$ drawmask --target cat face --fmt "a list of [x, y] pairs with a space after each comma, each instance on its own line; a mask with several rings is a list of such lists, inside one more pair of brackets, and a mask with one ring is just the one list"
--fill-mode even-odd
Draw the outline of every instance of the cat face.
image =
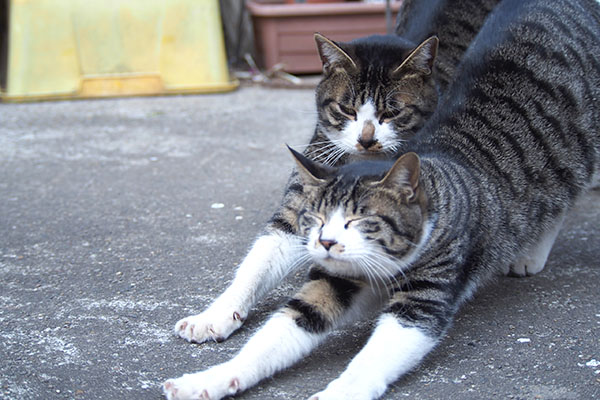
[[432, 73], [433, 64], [437, 50], [438, 40], [433, 36], [417, 47], [397, 36], [373, 36], [346, 43], [336, 43], [316, 33], [315, 37], [324, 68], [324, 77], [317, 88], [318, 127], [332, 143], [329, 151], [349, 154], [370, 155], [381, 153], [393, 153], [424, 124], [435, 108], [438, 96]]
[[403, 157], [390, 168], [390, 163], [367, 161], [349, 164], [338, 169], [324, 167], [308, 160], [299, 154], [303, 161], [299, 163], [299, 171], [305, 181], [306, 203], [298, 218], [299, 232], [306, 240], [306, 249], [312, 260], [335, 275], [367, 280], [376, 285], [387, 285], [411, 262], [419, 244], [423, 229], [423, 200], [418, 191], [418, 157], [412, 153]]

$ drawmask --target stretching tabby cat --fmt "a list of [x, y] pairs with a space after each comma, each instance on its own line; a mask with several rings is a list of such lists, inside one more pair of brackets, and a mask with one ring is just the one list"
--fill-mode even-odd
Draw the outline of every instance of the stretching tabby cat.
[[[430, 73], [436, 58], [445, 65], [443, 75], [446, 80], [451, 72], [447, 66], [459, 59], [483, 22], [486, 14], [498, 0], [485, 0], [476, 8], [471, 0], [457, 4], [443, 0], [438, 0], [434, 4], [426, 0], [420, 6], [413, 5], [409, 8], [414, 17], [409, 21], [401, 22], [399, 27], [406, 26], [410, 40], [394, 37], [375, 36], [346, 43], [335, 43], [320, 35], [315, 36], [324, 67], [324, 77], [316, 91], [318, 118], [317, 127], [305, 154], [314, 159], [332, 165], [342, 165], [352, 158], [371, 158], [391, 155], [424, 124], [434, 110], [438, 97], [434, 74]], [[281, 256], [298, 245], [296, 225], [297, 212], [301, 201], [301, 183], [295, 171], [289, 180], [281, 207], [273, 216], [264, 234], [259, 237], [240, 266], [231, 286], [203, 313], [185, 318], [175, 324], [175, 333], [187, 340], [200, 343], [209, 340], [222, 341], [241, 326], [255, 302], [275, 286], [298, 265], [290, 262], [295, 256]], [[437, 52], [437, 39], [426, 35], [430, 32], [447, 36], [452, 46], [443, 46], [441, 51]], [[433, 13], [431, 17], [419, 14]]]
[[[322, 341], [331, 330], [376, 308], [383, 311], [371, 338], [338, 379], [311, 399], [373, 399], [382, 395], [388, 385], [417, 364], [439, 342], [460, 305], [481, 285], [507, 270], [512, 263], [522, 263], [529, 273], [541, 270], [566, 212], [589, 185], [593, 174], [600, 166], [600, 114], [596, 99], [600, 98], [600, 6], [593, 0], [556, 0], [550, 5], [544, 0], [504, 0], [493, 12], [465, 56], [445, 99], [427, 125], [405, 146], [410, 152], [395, 161], [360, 161], [337, 168], [322, 165], [296, 154], [304, 187], [297, 228], [305, 245], [304, 250], [316, 264], [302, 290], [261, 328], [232, 360], [199, 373], [167, 381], [163, 387], [169, 399], [201, 398], [214, 400], [242, 391], [303, 357]], [[293, 263], [303, 255], [282, 247], [279, 261]]]

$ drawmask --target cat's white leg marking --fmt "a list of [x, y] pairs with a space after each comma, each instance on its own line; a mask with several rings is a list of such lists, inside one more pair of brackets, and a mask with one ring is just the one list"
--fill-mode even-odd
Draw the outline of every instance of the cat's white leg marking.
[[184, 318], [177, 322], [174, 329], [176, 334], [189, 341], [201, 343], [209, 340], [222, 341], [241, 326], [253, 304], [282, 280], [297, 265], [302, 253], [302, 248], [300, 239], [292, 235], [281, 233], [274, 233], [259, 237], [238, 269], [231, 285], [202, 313]]
[[365, 346], [355, 357], [340, 377], [330, 383], [325, 390], [312, 396], [309, 400], [369, 400], [378, 398], [385, 392], [388, 385], [416, 366], [423, 358], [436, 344], [436, 340], [427, 335], [419, 328], [402, 326], [394, 316], [389, 313], [380, 318], [376, 328]]
[[545, 232], [537, 243], [527, 250], [517, 259], [515, 263], [510, 266], [509, 275], [521, 277], [535, 275], [543, 270], [553, 245], [557, 237], [564, 220], [564, 216], [559, 218], [554, 226]]
[[272, 317], [248, 342], [233, 359], [202, 372], [184, 375], [180, 378], [167, 380], [163, 386], [164, 393], [169, 400], [180, 399], [204, 399], [217, 400], [236, 393], [254, 385], [263, 379], [291, 365], [309, 353], [324, 338], [326, 334], [313, 334], [297, 326], [292, 316], [284, 312], [279, 312]]

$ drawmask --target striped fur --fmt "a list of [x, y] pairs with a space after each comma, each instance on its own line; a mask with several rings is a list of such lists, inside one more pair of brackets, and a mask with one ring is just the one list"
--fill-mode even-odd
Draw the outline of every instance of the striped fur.
[[[420, 163], [406, 160], [418, 156], [409, 152], [394, 164], [364, 161], [347, 165], [314, 179], [305, 177], [311, 188], [303, 214], [317, 216], [304, 219], [303, 230], [310, 253], [313, 247], [328, 248], [316, 261], [335, 276], [352, 273], [352, 279], [361, 279], [353, 272], [352, 263], [361, 265], [361, 258], [343, 257], [344, 252], [354, 254], [347, 230], [357, 229], [366, 240], [364, 246], [381, 247], [380, 252], [396, 259], [399, 271], [388, 279], [389, 300], [383, 310], [384, 315], [395, 318], [402, 327], [419, 329], [435, 342], [444, 334], [458, 308], [475, 290], [507, 270], [523, 256], [539, 259], [542, 268], [564, 216], [591, 183], [600, 166], [600, 108], [595, 100], [600, 98], [600, 9], [595, 1], [554, 1], [551, 7], [541, 0], [504, 0], [493, 13], [469, 50], [454, 82], [448, 88], [450, 95], [422, 131], [408, 143], [407, 149], [419, 154]], [[341, 209], [346, 224], [336, 237], [323, 234], [338, 217]], [[312, 176], [320, 168], [305, 161], [300, 169], [303, 176]], [[335, 261], [344, 259], [346, 270], [342, 273]], [[407, 178], [419, 175], [417, 186]], [[369, 272], [365, 271], [362, 280], [370, 282]], [[352, 221], [370, 221], [362, 227]], [[339, 391], [342, 385], [334, 384], [333, 389]], [[426, 223], [432, 224], [427, 234]]]
[[[313, 186], [302, 214], [316, 214], [318, 219], [305, 219], [303, 230], [308, 238], [311, 231], [324, 229], [341, 207], [346, 221], [369, 220], [361, 230], [363, 236], [403, 264], [393, 281], [391, 300], [387, 310], [396, 315], [407, 325], [420, 325], [436, 335], [443, 333], [457, 308], [477, 287], [504, 272], [521, 257], [542, 244], [544, 262], [564, 215], [591, 182], [600, 162], [600, 112], [596, 99], [600, 98], [600, 10], [594, 1], [555, 1], [551, 7], [541, 0], [504, 0], [475, 41], [449, 90], [451, 95], [425, 127], [406, 147], [420, 156], [419, 185], [410, 202], [402, 196], [408, 182], [402, 177], [395, 186], [373, 182], [381, 178], [392, 163], [357, 162], [341, 167], [330, 177]], [[405, 243], [415, 244], [425, 221], [433, 223], [433, 229], [417, 260], [404, 262], [414, 249]], [[416, 167], [401, 167], [406, 174], [415, 173]], [[332, 263], [324, 259], [318, 261], [326, 266]]]
[[[266, 252], [257, 252], [262, 260], [273, 256], [294, 265], [308, 257], [319, 266], [312, 269], [309, 282], [265, 325], [231, 361], [201, 372], [165, 382], [164, 389], [167, 399], [202, 398], [219, 399], [245, 389], [302, 358], [319, 344], [331, 330], [377, 309], [382, 313], [372, 336], [345, 371], [313, 399], [373, 399], [381, 396], [389, 384], [415, 366], [440, 341], [461, 304], [480, 287], [525, 258], [546, 259], [563, 217], [591, 183], [600, 166], [600, 7], [595, 0], [554, 0], [550, 6], [546, 0], [503, 0], [492, 12], [466, 53], [435, 114], [403, 148], [409, 152], [395, 161], [357, 161], [334, 168], [321, 165], [299, 155], [298, 173], [290, 184], [290, 191], [297, 194], [286, 210], [291, 216], [278, 240], [264, 239]], [[269, 271], [250, 262], [238, 272], [239, 276], [265, 276]], [[244, 298], [253, 299], [265, 289], [243, 287]], [[291, 241], [281, 239], [288, 235], [304, 243], [305, 255]], [[276, 266], [282, 275], [289, 270], [278, 261]]]
[[[318, 120], [314, 135], [305, 151], [306, 155], [331, 165], [342, 165], [351, 159], [388, 157], [400, 149], [411, 136], [422, 127], [433, 111], [439, 96], [436, 84], [436, 73], [442, 73], [442, 86], [452, 70], [447, 67], [431, 72], [436, 58], [442, 60], [443, 64], [457, 63], [460, 55], [471, 39], [492, 1], [486, 0], [484, 7], [470, 7], [475, 16], [471, 31], [456, 37], [451, 35], [461, 30], [450, 16], [456, 7], [441, 1], [437, 7], [412, 7], [403, 14], [411, 17], [399, 25], [406, 28], [406, 39], [395, 36], [374, 36], [347, 43], [335, 43], [320, 35], [315, 36], [323, 59], [325, 75], [316, 92]], [[288, 248], [292, 254], [297, 251], [298, 212], [302, 206], [304, 189], [297, 172], [293, 172], [287, 184], [281, 207], [274, 213], [263, 235], [259, 236], [240, 266], [232, 285], [204, 312], [181, 319], [175, 326], [175, 333], [188, 341], [199, 342], [210, 340], [222, 341], [241, 326], [253, 304], [276, 285], [288, 273], [303, 263], [279, 256]], [[436, 32], [454, 45], [448, 47], [442, 43], [438, 52], [437, 40], [425, 35]], [[463, 26], [466, 13], [459, 22]], [[434, 13], [431, 17], [425, 11]]]
[[488, 15], [501, 0], [403, 0], [398, 16], [396, 28], [396, 34], [401, 36], [413, 42], [419, 42], [430, 36], [437, 36], [440, 40], [438, 55], [435, 63], [436, 79], [443, 93], [454, 76], [458, 65], [468, 47], [483, 25]]
[[373, 399], [381, 396], [389, 384], [419, 363], [440, 340], [460, 306], [479, 286], [505, 271], [525, 254], [546, 257], [556, 229], [577, 198], [587, 189], [600, 165], [600, 113], [596, 99], [600, 98], [600, 6], [593, 0], [555, 0], [550, 7], [545, 0], [505, 0], [495, 9], [466, 54], [447, 97], [424, 128], [406, 146], [411, 151], [393, 162], [360, 161], [335, 168], [323, 167], [296, 153], [299, 174], [304, 182], [304, 202], [297, 221], [309, 255], [320, 266], [312, 270], [309, 283], [228, 363], [165, 383], [168, 399], [187, 398], [188, 394], [202, 398], [218, 399], [246, 388], [303, 357], [333, 329], [379, 306], [383, 313], [372, 336], [341, 376], [310, 399]]

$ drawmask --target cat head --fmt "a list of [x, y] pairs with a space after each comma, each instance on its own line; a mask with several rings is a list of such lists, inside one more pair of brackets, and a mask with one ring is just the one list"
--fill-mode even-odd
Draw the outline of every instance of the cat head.
[[379, 161], [358, 161], [336, 168], [314, 162], [296, 152], [292, 151], [298, 165], [298, 171], [304, 183], [305, 203], [298, 217], [299, 234], [306, 240], [306, 248], [312, 260], [333, 274], [370, 281], [374, 284], [388, 284], [412, 262], [426, 230], [424, 213], [426, 200], [419, 184], [420, 161], [416, 153], [406, 153], [394, 163]]
[[319, 34], [314, 35], [323, 65], [323, 78], [316, 89], [316, 97], [318, 113], [318, 128], [342, 152], [355, 155], [375, 155], [379, 153], [394, 153], [403, 141], [414, 135], [433, 112], [437, 104], [438, 95], [432, 71], [438, 46], [438, 38], [431, 37], [417, 46], [398, 36], [375, 35], [345, 43], [333, 41]]

